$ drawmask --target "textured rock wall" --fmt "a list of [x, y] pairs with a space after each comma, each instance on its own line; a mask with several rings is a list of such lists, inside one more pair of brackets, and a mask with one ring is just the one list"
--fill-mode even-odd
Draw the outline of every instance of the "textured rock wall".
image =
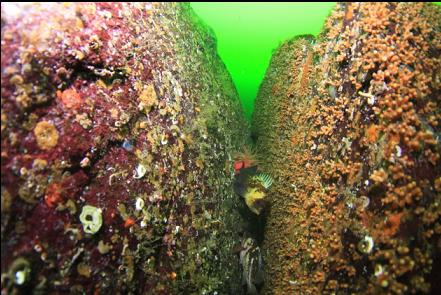
[[1, 248], [2, 294], [19, 292], [88, 294], [129, 293], [155, 294], [170, 293], [231, 293], [240, 288], [238, 262], [231, 250], [237, 239], [238, 214], [231, 209], [236, 199], [231, 190], [232, 169], [230, 163], [231, 153], [242, 145], [247, 131], [236, 92], [228, 73], [216, 53], [215, 39], [195, 17], [187, 4], [103, 3], [99, 4], [42, 4], [19, 8], [20, 14], [12, 15], [2, 3], [1, 44]]
[[274, 179], [268, 198], [271, 205], [265, 230], [264, 250], [266, 265], [265, 294], [373, 294], [434, 293], [439, 290], [441, 241], [441, 167], [440, 154], [441, 118], [440, 85], [441, 15], [439, 7], [425, 3], [355, 3], [337, 5], [317, 41], [307, 36], [286, 42], [275, 52], [257, 98], [252, 132], [256, 140], [263, 170], [271, 173]]

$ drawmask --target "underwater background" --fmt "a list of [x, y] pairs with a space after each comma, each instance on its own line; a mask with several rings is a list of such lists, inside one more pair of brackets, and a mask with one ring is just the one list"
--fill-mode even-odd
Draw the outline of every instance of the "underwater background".
[[441, 159], [441, 110], [440, 106], [441, 40], [441, 10], [438, 3], [366, 3], [33, 3], [29, 4], [1, 3], [1, 294], [437, 294], [441, 280]]
[[218, 53], [225, 64], [238, 90], [246, 117], [250, 120], [254, 105], [254, 101], [260, 84], [263, 78], [273, 52], [282, 42], [297, 35], [311, 34], [316, 36], [321, 30], [325, 20], [336, 3], [332, 2], [311, 3], [307, 2], [297, 3], [224, 3], [192, 2], [191, 6], [213, 31], [216, 36]]

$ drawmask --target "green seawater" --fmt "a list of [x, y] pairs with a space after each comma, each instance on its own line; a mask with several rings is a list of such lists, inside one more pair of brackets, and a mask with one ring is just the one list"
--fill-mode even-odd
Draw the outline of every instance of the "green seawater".
[[[237, 89], [247, 118], [250, 119], [254, 108], [254, 100], [269, 63], [273, 50], [278, 47], [280, 43], [297, 35], [308, 34], [317, 35], [321, 30], [328, 15], [336, 2], [307, 2], [285, 3], [273, 2], [269, 3], [259, 2], [235, 3], [227, 2], [222, 3], [198, 2], [191, 2], [191, 6], [203, 21], [214, 30], [217, 40], [218, 52], [230, 73]], [[433, 2], [440, 6], [441, 2]]]
[[268, 3], [261, 2], [235, 3], [222, 3], [192, 2], [191, 6], [207, 25], [212, 28], [216, 36], [219, 55], [226, 65], [236, 86], [247, 118], [250, 119], [254, 108], [254, 101], [260, 84], [270, 61], [273, 50], [278, 47], [280, 43], [297, 35], [308, 34], [317, 35], [322, 29], [325, 19], [329, 14], [336, 2], [314, 3], [309, 2], [285, 3], [272, 2]]

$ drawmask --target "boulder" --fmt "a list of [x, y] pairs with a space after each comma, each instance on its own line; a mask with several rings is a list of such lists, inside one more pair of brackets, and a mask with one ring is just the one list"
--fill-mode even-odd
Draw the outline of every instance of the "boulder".
[[37, 293], [137, 294], [230, 293], [240, 288], [240, 272], [237, 256], [231, 251], [237, 243], [240, 216], [233, 208], [237, 198], [230, 187], [234, 172], [231, 163], [232, 153], [242, 146], [247, 135], [247, 127], [232, 80], [216, 52], [216, 41], [213, 35], [194, 15], [188, 4], [158, 3], [75, 3], [69, 4], [48, 3], [20, 6], [2, 3], [1, 36], [1, 283], [2, 293]]
[[372, 294], [435, 293], [440, 287], [441, 215], [441, 116], [440, 85], [441, 15], [439, 7], [429, 3], [343, 3], [336, 6], [317, 39], [310, 36], [301, 36], [282, 44], [274, 54], [257, 97], [252, 129], [260, 159], [260, 167], [275, 179], [267, 197], [270, 205], [267, 217], [263, 247], [265, 266], [265, 294]]

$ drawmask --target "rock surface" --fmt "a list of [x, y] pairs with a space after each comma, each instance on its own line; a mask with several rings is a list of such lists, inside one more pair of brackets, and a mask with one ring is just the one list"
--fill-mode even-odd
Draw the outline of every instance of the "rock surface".
[[306, 36], [286, 42], [275, 52], [257, 98], [252, 130], [261, 159], [260, 167], [275, 178], [268, 197], [271, 207], [268, 213], [263, 249], [266, 263], [265, 294], [373, 294], [434, 293], [440, 288], [441, 214], [441, 163], [440, 159], [441, 117], [440, 87], [441, 59], [441, 15], [439, 7], [425, 3], [363, 3], [359, 4], [338, 4], [326, 23], [324, 30], [317, 40]]
[[237, 242], [239, 214], [231, 208], [237, 200], [231, 189], [232, 174], [231, 154], [242, 146], [247, 130], [235, 88], [216, 52], [215, 39], [195, 17], [187, 4], [160, 4], [94, 3], [88, 4], [36, 4], [19, 8], [20, 14], [10, 14], [10, 8], [2, 5], [1, 38], [1, 250], [2, 293], [58, 293], [83, 294], [138, 293], [143, 294], [230, 293], [240, 289], [239, 265], [232, 249]]

